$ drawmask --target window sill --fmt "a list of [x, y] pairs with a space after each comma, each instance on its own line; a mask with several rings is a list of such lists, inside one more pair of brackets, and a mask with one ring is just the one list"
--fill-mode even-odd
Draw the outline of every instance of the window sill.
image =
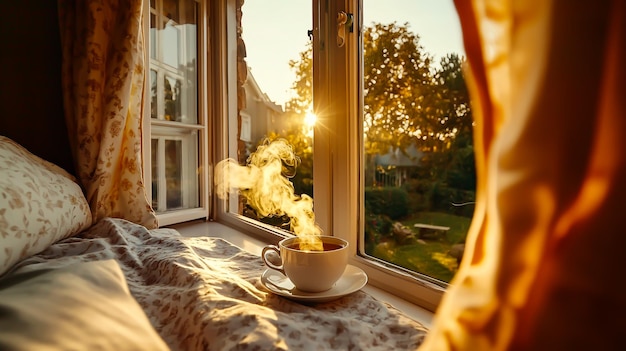
[[[259, 239], [232, 228], [216, 222], [207, 222], [203, 220], [198, 220], [169, 226], [169, 227], [178, 230], [183, 236], [192, 237], [206, 236], [222, 238], [243, 249], [255, 255], [260, 255], [263, 247], [267, 244]], [[379, 300], [388, 303], [404, 313], [408, 316], [421, 323], [426, 327], [430, 329], [433, 319], [433, 313], [416, 305], [406, 301], [380, 289], [372, 286], [368, 284], [363, 290]]]

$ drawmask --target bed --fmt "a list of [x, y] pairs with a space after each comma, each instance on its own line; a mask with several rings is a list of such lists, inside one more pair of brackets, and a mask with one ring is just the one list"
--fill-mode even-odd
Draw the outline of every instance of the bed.
[[34, 155], [11, 139], [0, 136], [0, 350], [62, 349], [67, 350], [360, 350], [409, 350], [418, 348], [426, 334], [426, 328], [389, 305], [360, 290], [345, 296], [326, 302], [296, 301], [272, 293], [261, 284], [260, 277], [266, 268], [260, 258], [223, 239], [211, 237], [187, 237], [170, 228], [150, 229], [123, 219], [107, 217], [93, 222], [89, 206], [75, 178], [61, 168]]

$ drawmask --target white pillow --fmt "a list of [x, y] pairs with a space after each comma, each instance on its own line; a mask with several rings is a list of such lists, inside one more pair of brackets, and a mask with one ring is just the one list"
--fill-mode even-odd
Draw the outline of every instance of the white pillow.
[[92, 222], [91, 211], [80, 186], [76, 183], [75, 178], [61, 168], [34, 155], [9, 138], [0, 135], [0, 276], [20, 260], [38, 253], [57, 241], [76, 234], [89, 227]]
[[169, 349], [163, 339], [159, 336], [141, 307], [129, 292], [125, 278], [118, 264], [113, 260], [98, 261], [72, 264], [65, 267], [56, 269], [43, 269], [7, 275], [0, 282], [0, 350], [99, 350], [103, 351], [132, 350], [160, 351]]

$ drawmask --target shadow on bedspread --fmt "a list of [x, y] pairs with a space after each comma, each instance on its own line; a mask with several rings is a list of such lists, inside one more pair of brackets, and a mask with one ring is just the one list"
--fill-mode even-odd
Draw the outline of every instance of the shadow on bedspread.
[[388, 305], [361, 291], [331, 302], [308, 306], [266, 292], [260, 282], [260, 277], [265, 268], [261, 258], [246, 252], [222, 239], [207, 237], [184, 237], [172, 229], [150, 230], [123, 220], [107, 218], [100, 221], [79, 235], [56, 243], [40, 254], [23, 261], [14, 268], [18, 271], [45, 268], [63, 267], [73, 263], [109, 259], [115, 259], [120, 265], [132, 294], [144, 310], [155, 329], [173, 350], [223, 350], [227, 349], [286, 350], [410, 350], [418, 348], [427, 331], [424, 327]]

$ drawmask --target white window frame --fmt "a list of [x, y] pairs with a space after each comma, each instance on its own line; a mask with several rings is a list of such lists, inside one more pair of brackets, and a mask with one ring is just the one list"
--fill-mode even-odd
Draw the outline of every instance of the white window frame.
[[[199, 128], [190, 128], [171, 130], [158, 125], [153, 125], [151, 129], [151, 140], [157, 140], [157, 148], [164, 151], [166, 141], [181, 141], [181, 180], [191, 186], [181, 189], [182, 195], [181, 201], [184, 208], [190, 208], [195, 201], [198, 194], [189, 190], [191, 189], [197, 189], [199, 181], [195, 169], [190, 168], [198, 151], [197, 138]], [[165, 163], [165, 153], [160, 151], [157, 155], [157, 166], [159, 170], [157, 174], [159, 190], [158, 193], [159, 203], [167, 203], [166, 192]], [[161, 212], [178, 211], [178, 209], [172, 209], [167, 208]]]
[[[211, 151], [209, 140], [209, 115], [208, 110], [210, 102], [206, 99], [200, 97], [209, 96], [209, 76], [207, 46], [209, 9], [205, 1], [197, 1], [199, 16], [197, 26], [197, 83], [198, 94], [197, 105], [197, 124], [193, 124], [168, 121], [164, 120], [161, 112], [157, 111], [158, 119], [151, 118], [150, 99], [151, 94], [150, 90], [149, 73], [150, 69], [157, 71], [157, 81], [163, 79], [164, 75], [178, 79], [185, 79], [185, 77], [178, 74], [175, 69], [165, 64], [153, 64], [154, 60], [150, 56], [150, 35], [145, 35], [145, 65], [146, 76], [144, 101], [143, 132], [144, 175], [147, 180], [152, 180], [151, 147], [151, 139], [156, 138], [179, 139], [185, 141], [184, 144], [189, 145], [188, 137], [196, 135], [198, 148], [197, 154], [198, 160], [197, 175], [190, 174], [190, 170], [185, 170], [183, 177], [198, 179], [197, 184], [199, 203], [197, 207], [163, 212], [157, 212], [157, 218], [160, 226], [209, 217], [210, 203], [210, 196], [209, 155]], [[145, 32], [149, 34], [151, 9], [149, 1], [144, 1], [144, 24]], [[149, 202], [152, 203], [152, 181], [145, 181], [146, 191]], [[164, 104], [161, 91], [157, 88], [157, 99], [160, 105]], [[182, 51], [188, 43], [184, 40], [178, 44]], [[186, 116], [187, 104], [183, 104], [181, 113]], [[188, 159], [183, 159], [182, 163], [189, 163]], [[160, 188], [159, 195], [164, 191]], [[159, 43], [157, 32], [157, 43]], [[183, 197], [183, 202], [187, 201]]]
[[[396, 268], [380, 260], [358, 254], [364, 251], [363, 243], [358, 237], [363, 230], [364, 209], [359, 205], [363, 202], [364, 186], [364, 159], [361, 150], [363, 132], [362, 127], [362, 63], [357, 65], [359, 53], [362, 49], [360, 32], [362, 27], [362, 4], [360, 0], [329, 0], [328, 2], [320, 1], [319, 7], [320, 13], [314, 22], [320, 24], [314, 31], [314, 65], [319, 73], [314, 75], [314, 109], [323, 128], [316, 128], [314, 142], [314, 193], [316, 217], [325, 231], [349, 241], [352, 245], [350, 263], [363, 269], [368, 275], [371, 284], [432, 311], [436, 310], [445, 289], [417, 276], [413, 273]], [[346, 44], [340, 48], [337, 44], [337, 14], [342, 12], [354, 14], [354, 32], [349, 34], [346, 29]], [[330, 189], [321, 188], [318, 184], [331, 184]], [[325, 50], [316, 50], [316, 46], [325, 48]]]

